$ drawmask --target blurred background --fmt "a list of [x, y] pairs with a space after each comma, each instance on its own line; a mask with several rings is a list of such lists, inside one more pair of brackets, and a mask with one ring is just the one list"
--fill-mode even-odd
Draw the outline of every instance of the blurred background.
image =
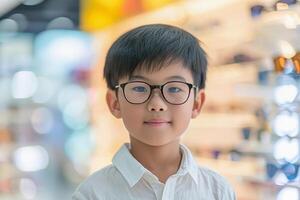
[[128, 30], [137, 26], [150, 23], [164, 23], [176, 25], [190, 31], [200, 39], [209, 57], [209, 65], [207, 85], [207, 100], [202, 113], [197, 119], [192, 120], [190, 127], [183, 139], [183, 143], [190, 147], [199, 164], [214, 169], [227, 178], [233, 186], [239, 200], [300, 200], [300, 174], [299, 170], [300, 156], [299, 138], [300, 80], [300, 0], [108, 0], [0, 0], [0, 200], [40, 200], [71, 199], [71, 194], [80, 182], [94, 171], [110, 163], [113, 155], [122, 144], [129, 139], [121, 121], [113, 118], [107, 108], [105, 101], [106, 85], [102, 77], [103, 64], [107, 50], [118, 36]]

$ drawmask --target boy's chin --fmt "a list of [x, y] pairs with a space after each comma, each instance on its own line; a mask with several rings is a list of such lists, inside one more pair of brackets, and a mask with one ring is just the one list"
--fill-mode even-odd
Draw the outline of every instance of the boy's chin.
[[172, 143], [179, 143], [179, 140], [174, 140], [176, 139], [170, 140], [156, 140], [158, 139], [151, 140], [147, 139], [149, 140], [135, 138], [131, 136], [130, 135], [131, 144], [135, 144], [139, 143], [137, 144], [153, 147], [160, 147], [168, 145]]

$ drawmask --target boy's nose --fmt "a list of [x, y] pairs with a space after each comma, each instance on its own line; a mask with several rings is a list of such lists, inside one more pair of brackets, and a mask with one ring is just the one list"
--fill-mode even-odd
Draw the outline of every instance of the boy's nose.
[[153, 91], [152, 95], [151, 95], [147, 105], [148, 111], [165, 111], [167, 110], [167, 106], [165, 101], [162, 95], [159, 90], [156, 92]]

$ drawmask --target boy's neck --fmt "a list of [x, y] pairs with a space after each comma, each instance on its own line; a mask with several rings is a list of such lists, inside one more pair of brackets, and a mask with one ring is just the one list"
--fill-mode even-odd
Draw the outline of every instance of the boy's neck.
[[180, 150], [179, 140], [169, 144], [161, 146], [152, 146], [142, 143], [134, 138], [130, 138], [131, 143], [131, 147], [130, 151], [137, 161], [139, 161], [144, 167], [157, 176], [159, 180], [163, 183], [165, 183], [169, 176], [175, 174], [178, 170], [180, 166], [182, 156]]

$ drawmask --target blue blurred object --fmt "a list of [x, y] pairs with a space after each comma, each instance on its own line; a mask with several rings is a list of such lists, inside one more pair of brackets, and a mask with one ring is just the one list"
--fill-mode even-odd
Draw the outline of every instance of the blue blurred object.
[[266, 165], [266, 171], [268, 179], [272, 179], [275, 176], [278, 171], [282, 171], [289, 181], [295, 180], [297, 178], [299, 170], [299, 164], [291, 163], [287, 162], [281, 165], [277, 165], [277, 164], [271, 162], [267, 162]]
[[249, 140], [250, 138], [251, 132], [251, 128], [249, 127], [246, 127], [242, 128], [242, 132], [241, 130], [242, 134], [244, 140]]
[[266, 171], [268, 179], [272, 179], [275, 175], [277, 173], [278, 167], [273, 163], [267, 163], [266, 166]]
[[263, 86], [267, 86], [269, 83], [269, 78], [271, 71], [267, 70], [263, 70], [265, 71], [259, 71], [258, 74], [258, 83]]
[[261, 5], [255, 5], [251, 7], [251, 16], [253, 17], [257, 17], [261, 15], [264, 10], [265, 12], [265, 7]]
[[297, 2], [297, 0], [281, 0], [276, 3], [285, 3], [289, 5], [296, 4]]
[[297, 177], [299, 169], [299, 164], [298, 164], [287, 163], [283, 164], [281, 168], [284, 173], [288, 179], [289, 180], [293, 180]]
[[91, 65], [92, 55], [92, 39], [90, 35], [86, 33], [78, 31], [64, 30], [53, 30], [40, 33], [36, 38], [35, 45], [36, 61], [35, 66], [38, 71], [48, 76], [61, 77], [61, 76], [65, 77], [69, 75], [74, 69], [90, 69]]
[[218, 159], [220, 155], [221, 151], [217, 149], [216, 149], [212, 151], [212, 155], [214, 159]]

